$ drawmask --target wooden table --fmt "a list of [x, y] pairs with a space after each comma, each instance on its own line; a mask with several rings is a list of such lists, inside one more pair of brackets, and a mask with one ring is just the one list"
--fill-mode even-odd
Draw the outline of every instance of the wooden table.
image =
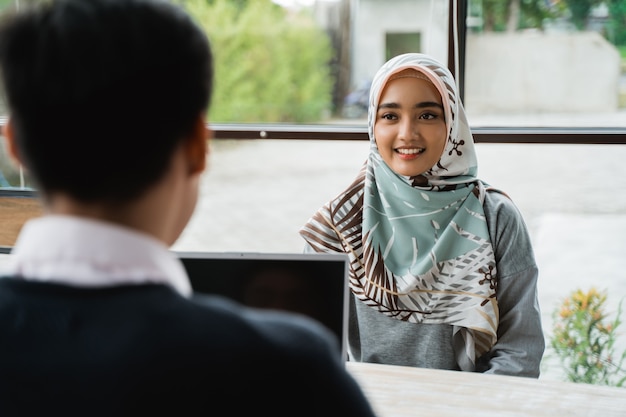
[[512, 416], [553, 417], [626, 417], [626, 388], [613, 387], [517, 377], [482, 374], [364, 363], [346, 362], [347, 370], [358, 380], [379, 417], [464, 417], [508, 417]]
[[16, 238], [25, 222], [30, 219], [41, 215], [43, 210], [38, 199], [31, 196], [26, 197], [7, 195], [0, 191], [0, 246], [13, 246], [15, 242]]

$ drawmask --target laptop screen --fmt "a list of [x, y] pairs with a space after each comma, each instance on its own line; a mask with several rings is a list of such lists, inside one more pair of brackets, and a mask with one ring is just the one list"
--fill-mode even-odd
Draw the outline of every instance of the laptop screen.
[[345, 254], [291, 253], [215, 252], [175, 252], [183, 263], [195, 292], [222, 295], [252, 307], [283, 310], [307, 315], [326, 326], [337, 337], [341, 350], [341, 356], [344, 360], [347, 356], [348, 275], [348, 258]]

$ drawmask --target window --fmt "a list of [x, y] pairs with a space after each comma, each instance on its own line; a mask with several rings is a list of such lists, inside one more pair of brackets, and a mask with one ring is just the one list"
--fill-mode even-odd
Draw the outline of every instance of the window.
[[386, 48], [385, 59], [388, 60], [394, 56], [409, 52], [421, 52], [421, 37], [420, 33], [417, 32], [413, 33], [387, 33], [385, 37], [385, 44]]

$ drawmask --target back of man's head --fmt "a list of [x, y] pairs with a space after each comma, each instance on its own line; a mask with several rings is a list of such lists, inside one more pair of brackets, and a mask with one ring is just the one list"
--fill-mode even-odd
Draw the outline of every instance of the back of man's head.
[[209, 43], [203, 31], [181, 9], [165, 0], [54, 0], [7, 18], [0, 27], [0, 68], [18, 153], [40, 189], [45, 192], [62, 191], [81, 201], [126, 201], [132, 199], [161, 178], [176, 147], [195, 127], [199, 116], [208, 110], [212, 91], [213, 65]]

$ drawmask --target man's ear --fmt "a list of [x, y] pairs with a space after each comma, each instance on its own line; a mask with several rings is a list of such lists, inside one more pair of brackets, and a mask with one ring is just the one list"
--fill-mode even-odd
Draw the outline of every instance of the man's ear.
[[22, 165], [21, 160], [15, 140], [14, 131], [13, 125], [11, 117], [8, 117], [5, 123], [2, 128], [2, 134], [5, 139], [6, 149], [13, 162], [18, 166]]
[[206, 122], [204, 115], [200, 115], [197, 119], [192, 134], [187, 143], [187, 152], [190, 170], [190, 174], [197, 174], [202, 172], [206, 169], [209, 150], [209, 141], [211, 138], [212, 132]]

